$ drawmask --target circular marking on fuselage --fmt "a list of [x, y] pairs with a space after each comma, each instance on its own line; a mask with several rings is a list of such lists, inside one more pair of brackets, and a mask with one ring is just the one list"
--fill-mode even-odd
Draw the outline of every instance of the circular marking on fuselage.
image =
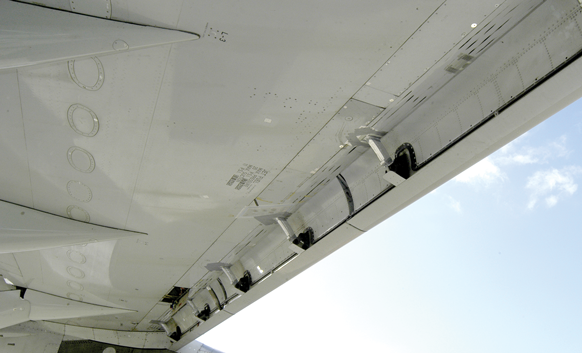
[[67, 272], [72, 276], [76, 278], [81, 279], [85, 277], [85, 273], [81, 270], [77, 268], [69, 266], [68, 268], [67, 266]]
[[94, 170], [95, 166], [95, 160], [91, 153], [79, 147], [74, 146], [68, 149], [67, 153], [67, 157], [70, 165], [75, 169], [82, 172], [86, 173], [90, 173]]
[[74, 293], [70, 293], [70, 292], [65, 295], [70, 299], [77, 301], [83, 301], [83, 298], [79, 295]]
[[118, 39], [113, 42], [112, 46], [114, 50], [119, 51], [127, 50], [129, 49], [129, 45], [124, 41], [120, 39]]
[[99, 129], [99, 121], [97, 116], [91, 109], [80, 104], [74, 104], [69, 107], [67, 112], [67, 116], [70, 127], [77, 133], [83, 136], [92, 137], [96, 135]]
[[67, 281], [67, 285], [71, 288], [75, 290], [82, 291], [84, 290], [84, 286], [81, 284], [77, 282], [71, 281]]
[[69, 218], [74, 219], [79, 221], [88, 222], [90, 221], [90, 216], [87, 211], [86, 211], [80, 207], [72, 205], [71, 205], [69, 206], [68, 206], [66, 211]]
[[112, 347], [108, 347], [101, 353], [116, 353], [116, 350]]
[[68, 250], [67, 253], [67, 257], [72, 261], [79, 264], [84, 264], [86, 261], [86, 257], [81, 253], [77, 251], [73, 250]]
[[104, 80], [104, 69], [102, 64], [97, 57], [90, 57], [92, 58], [77, 60], [72, 60], [68, 61], [68, 68], [71, 79], [80, 87], [92, 91], [96, 91], [102, 87]]
[[87, 202], [91, 201], [92, 197], [92, 192], [90, 188], [86, 185], [81, 182], [72, 180], [67, 183], [67, 191], [71, 197], [79, 201], [83, 202]]

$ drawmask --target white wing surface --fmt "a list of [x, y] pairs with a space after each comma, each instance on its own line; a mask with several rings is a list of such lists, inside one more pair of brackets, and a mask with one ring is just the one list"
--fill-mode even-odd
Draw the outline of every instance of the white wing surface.
[[[48, 0], [23, 3], [1, 0], [0, 5], [0, 162], [2, 169], [0, 187], [0, 274], [12, 284], [3, 287], [2, 343], [13, 352], [69, 352], [75, 344], [89, 344], [88, 351], [105, 352], [106, 346], [178, 350], [259, 298], [553, 114], [582, 95], [582, 31], [582, 9], [577, 1], [543, 0], [469, 1], [362, 1], [339, 4], [333, 1], [253, 1], [227, 2], [184, 0]], [[299, 305], [297, 298], [281, 305]]]

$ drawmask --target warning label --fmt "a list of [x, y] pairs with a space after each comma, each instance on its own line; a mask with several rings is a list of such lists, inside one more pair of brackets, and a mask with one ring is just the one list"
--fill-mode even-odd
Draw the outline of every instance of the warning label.
[[250, 191], [268, 174], [267, 170], [248, 164], [244, 164], [239, 169], [230, 179], [226, 184], [228, 186], [233, 186], [237, 190], [246, 189], [246, 191]]

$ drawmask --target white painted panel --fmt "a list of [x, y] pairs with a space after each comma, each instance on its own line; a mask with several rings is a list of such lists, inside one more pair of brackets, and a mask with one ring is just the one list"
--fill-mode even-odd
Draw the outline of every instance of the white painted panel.
[[432, 127], [432, 128], [424, 132], [417, 140], [420, 146], [420, 151], [415, 151], [417, 156], [417, 161], [422, 161], [427, 159], [438, 152], [442, 146], [443, 146], [441, 142], [440, 137], [436, 128]]
[[[177, 325], [181, 327], [182, 332], [183, 332], [190, 328], [200, 321], [194, 314], [193, 310], [190, 306], [186, 305], [176, 313], [173, 317]], [[221, 300], [223, 299], [219, 296], [222, 294], [217, 293], [217, 294]]]
[[117, 334], [117, 332], [108, 330], [96, 330], [94, 331], [95, 339], [96, 341], [101, 342], [114, 344], [118, 345], [119, 344], [119, 340]]
[[32, 252], [18, 253], [13, 255], [16, 261], [24, 279], [25, 279], [24, 286], [30, 288], [34, 288], [37, 286], [42, 286], [44, 281], [43, 276], [41, 261], [38, 250]]
[[460, 123], [459, 117], [456, 111], [452, 111], [446, 115], [439, 121], [437, 125], [438, 133], [444, 145], [448, 144], [458, 137], [462, 133], [462, 129]]
[[[548, 72], [552, 70], [552, 63], [548, 54], [548, 50], [544, 44], [540, 43], [539, 44], [533, 45], [519, 58], [517, 65], [525, 86], [528, 87], [535, 83], [539, 79], [540, 79]], [[577, 47], [580, 48], [582, 44]]]
[[[573, 64], [525, 97], [520, 100], [502, 113], [440, 156], [433, 162], [411, 177], [407, 181], [384, 196], [351, 219], [349, 222], [360, 229], [368, 230], [386, 218], [397, 212], [454, 176], [541, 122], [575, 101], [582, 95], [582, 90], [579, 83], [582, 76], [582, 61], [579, 60]], [[513, 119], [516, 115], [521, 119]]]
[[[263, 200], [272, 200], [276, 202], [289, 203], [305, 202], [306, 195], [313, 196], [313, 190], [330, 177], [334, 179], [337, 174], [334, 169], [343, 170], [342, 159], [336, 158], [336, 164], [326, 163], [337, 155], [347, 156], [351, 148], [344, 148], [347, 144], [350, 134], [354, 134], [357, 129], [370, 123], [381, 112], [381, 108], [353, 99], [344, 104], [333, 117], [293, 159], [285, 169], [294, 177], [301, 173], [306, 179], [300, 179], [300, 184], [290, 183], [279, 177], [272, 182], [269, 186], [259, 197]], [[283, 199], [279, 201], [276, 197], [285, 195]], [[283, 172], [281, 176], [288, 177], [287, 173]]]
[[113, 308], [88, 304], [47, 294], [31, 290], [27, 290], [23, 298], [31, 303], [30, 316], [30, 320], [56, 320], [66, 318], [120, 314], [129, 312], [129, 310], [120, 308]]
[[158, 326], [150, 323], [151, 320], [157, 320], [162, 314], [168, 310], [170, 303], [156, 303], [152, 308], [143, 318], [140, 322], [136, 327], [136, 330], [141, 331], [151, 331], [153, 326], [158, 330]]
[[126, 347], [130, 347], [141, 348], [145, 345], [146, 334], [141, 332], [129, 332], [117, 331], [119, 345]]
[[[454, 0], [442, 3], [427, 20], [406, 42], [374, 76], [368, 81], [370, 86], [379, 90], [398, 96], [402, 95], [411, 85], [425, 75], [433, 65], [437, 64], [455, 45], [480, 29], [470, 27], [474, 23], [481, 24], [481, 21], [495, 11], [500, 3], [496, 0], [481, 1], [468, 3], [462, 0]], [[362, 96], [359, 95], [355, 97], [361, 100]]]
[[34, 4], [41, 4], [45, 6], [53, 8], [67, 11], [71, 11], [70, 0], [44, 0], [40, 1], [36, 0], [22, 0], [22, 2], [24, 2]]
[[16, 71], [4, 71], [0, 73], [0, 105], [2, 108], [0, 112], [0, 166], [3, 172], [3, 178], [0, 184], [0, 194], [2, 199], [8, 201], [32, 207], [33, 203], [32, 195], [30, 192], [30, 179], [29, 170], [27, 162], [27, 153], [21, 107], [20, 96], [18, 86], [18, 79]]
[[544, 42], [547, 49], [550, 54], [552, 64], [555, 68], [563, 61], [577, 53], [582, 44], [582, 31], [579, 24], [582, 17], [578, 4], [570, 4], [573, 5], [569, 8], [565, 6], [556, 9], [562, 17], [562, 21], [559, 22], [545, 33], [546, 37]]
[[356, 99], [376, 106], [386, 108], [398, 98], [394, 95], [383, 91], [374, 87], [368, 86], [370, 85], [365, 85], [354, 95], [354, 99]]
[[374, 174], [374, 170], [369, 170], [370, 165], [379, 165], [379, 160], [371, 149], [367, 149], [365, 153], [359, 158], [348, 168], [342, 172], [342, 174], [346, 180], [348, 185], [350, 188], [353, 198], [355, 211], [366, 203], [367, 203], [370, 198], [365, 183], [366, 178], [361, 175], [362, 170], [368, 170], [368, 171], [366, 176]]
[[171, 343], [170, 339], [166, 336], [165, 332], [147, 332], [146, 335], [146, 339], [144, 344], [144, 348], [169, 348], [171, 344]]
[[0, 329], [12, 326], [24, 322], [28, 321], [31, 310], [31, 306], [30, 302], [22, 300], [20, 297], [20, 290], [12, 290], [10, 291], [6, 291], [0, 292]]
[[334, 225], [345, 219], [348, 215], [348, 204], [344, 193], [338, 180], [332, 180], [325, 188], [312, 197], [310, 201], [301, 207], [290, 219], [291, 225], [295, 225], [295, 228], [301, 231], [307, 227], [311, 227], [314, 231], [316, 239], [328, 230], [331, 225]]
[[6, 328], [1, 331], [0, 344], [3, 353], [21, 352], [26, 353], [30, 352], [41, 353], [57, 353], [61, 341], [63, 337], [62, 333], [55, 333], [47, 330], [43, 323], [30, 321], [25, 323]]
[[[298, 158], [298, 178], [284, 180], [292, 185], [274, 186], [273, 190], [283, 189], [281, 199], [287, 198], [297, 187], [317, 187], [318, 180], [309, 178], [309, 173], [322, 178], [332, 167], [325, 164], [340, 129], [334, 115], [389, 53], [385, 30], [399, 25], [382, 22], [380, 32], [362, 40], [363, 35], [378, 27], [385, 13], [373, 14], [370, 25], [361, 19], [370, 17], [361, 4], [335, 9], [342, 17], [353, 15], [344, 33], [335, 13], [318, 21], [319, 12], [308, 13], [306, 23], [296, 24], [291, 12], [301, 15], [309, 4], [275, 5], [268, 3], [261, 9], [239, 9], [235, 3], [232, 9], [208, 10], [217, 4], [201, 4], [199, 13], [191, 12], [192, 18], [208, 20], [220, 18], [219, 27], [209, 22], [204, 43], [174, 45], [169, 59], [143, 56], [135, 57], [131, 64], [152, 63], [144, 73], [127, 65], [109, 67], [104, 56], [105, 84], [99, 91], [74, 91], [72, 97], [95, 103], [93, 110], [107, 109], [110, 103], [116, 111], [127, 112], [145, 107], [128, 126], [103, 125], [120, 133], [107, 142], [92, 143], [102, 135], [78, 140], [81, 148], [110, 151], [96, 159], [98, 168], [104, 163], [112, 163], [92, 183], [104, 179], [108, 183], [94, 195], [114, 190], [104, 198], [110, 201], [89, 209], [98, 198], [86, 203], [91, 215], [114, 223], [126, 221], [129, 228], [146, 229], [152, 238], [143, 237], [132, 242], [124, 240], [109, 248], [83, 252], [89, 262], [103, 257], [89, 277], [91, 269], [70, 263], [65, 250], [37, 252], [19, 257], [32, 279], [30, 283], [55, 291], [68, 290], [79, 270], [86, 274], [81, 283], [85, 288], [72, 294], [122, 304], [142, 312], [133, 316], [72, 320], [71, 324], [100, 326], [124, 330], [132, 327], [132, 321], [143, 316], [200, 257], [214, 262], [238, 241], [237, 234], [229, 233], [223, 241], [219, 237], [232, 223], [234, 216], [257, 196], [321, 130], [326, 140], [317, 148], [318, 141], [309, 145], [311, 152]], [[493, 71], [494, 65], [477, 66], [478, 75], [471, 76], [471, 66], [461, 73], [463, 84], [442, 89], [443, 94], [419, 107], [424, 95], [415, 95], [401, 114], [412, 117], [389, 144], [412, 141], [419, 152], [422, 133], [432, 128], [428, 134], [438, 134], [437, 123], [446, 111]], [[242, 262], [258, 278], [258, 266], [268, 269], [292, 254], [280, 229], [269, 227], [270, 233], [257, 240], [257, 246], [243, 257]], [[374, 155], [368, 150], [358, 171], [362, 205], [386, 186]], [[268, 177], [249, 188], [238, 190], [228, 182], [244, 163], [266, 170]], [[117, 90], [107, 92], [111, 69], [115, 77], [135, 77], [164, 71], [163, 88], [144, 80], [133, 86], [119, 80]], [[60, 90], [71, 82], [65, 71], [42, 71], [49, 79], [64, 84], [53, 89]], [[45, 206], [61, 202], [70, 193], [63, 187], [57, 192], [46, 191]], [[297, 6], [288, 13], [271, 17], [262, 23], [261, 15], [270, 10], [269, 6]], [[337, 214], [338, 204], [332, 202], [316, 221], [321, 228]], [[45, 99], [45, 103], [68, 107], [74, 103], [56, 94]], [[313, 248], [299, 256], [297, 261], [313, 253], [318, 260], [327, 250]], [[142, 143], [116, 145], [117, 149], [109, 146], [132, 137]], [[37, 137], [46, 139], [54, 134], [60, 139], [57, 129], [46, 128], [49, 133]], [[284, 33], [267, 30], [278, 25], [291, 27]], [[65, 117], [60, 115], [55, 125], [67, 128]], [[106, 284], [100, 287], [90, 277], [104, 279]], [[35, 80], [46, 92], [54, 87]], [[63, 184], [45, 183], [47, 191]], [[203, 272], [195, 272], [204, 281], [211, 278]], [[60, 145], [50, 141], [45, 147], [58, 149]], [[125, 116], [121, 114], [107, 123], [122, 121]], [[65, 165], [60, 170], [82, 173]], [[405, 34], [404, 26], [395, 30], [398, 36]], [[129, 97], [128, 106], [115, 104]], [[35, 123], [51, 125], [40, 118]], [[396, 6], [416, 6], [409, 2]], [[219, 29], [224, 25], [236, 30]], [[213, 243], [221, 246], [208, 250]], [[142, 161], [148, 165], [139, 169]], [[258, 29], [256, 23], [266, 24]]]
[[[465, 83], [476, 83], [482, 80], [485, 72], [491, 73], [498, 68], [492, 62], [498, 63], [510, 60], [516, 49], [522, 46], [527, 40], [522, 36], [516, 36], [504, 37], [500, 44], [505, 43], [505, 50], [496, 50], [494, 55], [486, 59], [482, 58], [484, 52], [486, 57], [490, 51], [483, 51], [493, 45], [499, 48], [499, 39], [518, 23], [533, 9], [540, 4], [541, 0], [519, 1], [512, 0], [501, 3], [491, 15], [480, 22], [472, 22], [477, 24], [476, 28], [465, 36], [453, 49], [441, 58], [437, 65], [435, 65], [400, 96], [380, 117], [374, 124], [375, 127], [388, 131], [407, 121], [412, 112], [432, 104], [430, 116], [436, 118], [453, 107], [442, 107], [442, 104], [437, 104], [429, 97], [440, 93], [440, 89], [451, 80], [456, 81], [455, 76], [469, 69], [477, 59], [481, 62], [489, 60], [493, 67], [481, 66], [481, 70], [468, 77], [463, 73]], [[474, 89], [474, 85], [464, 91], [449, 92], [445, 100], [466, 94], [468, 90]], [[470, 62], [469, 66], [455, 73], [450, 71], [450, 67], [461, 67]], [[418, 120], [413, 123], [419, 125], [418, 130], [425, 130], [424, 120], [419, 124]], [[424, 100], [429, 99], [426, 104], [413, 103], [416, 99]], [[409, 131], [415, 131], [408, 123], [404, 130]], [[436, 45], [442, 38], [438, 37], [431, 45]], [[459, 11], [457, 7], [450, 9], [446, 2], [445, 6], [452, 11]], [[541, 19], [536, 23], [542, 23], [547, 19]], [[440, 29], [434, 32], [440, 36]], [[468, 59], [467, 54], [474, 57]], [[435, 108], [441, 112], [434, 112]]]
[[75, 326], [65, 325], [65, 336], [62, 340], [74, 340], [85, 339], [94, 340], [95, 338], [94, 333], [92, 328], [81, 327]]
[[[6, 277], [10, 277], [15, 275], [21, 277], [22, 275], [13, 254], [0, 254], [0, 267], [2, 270], [2, 274]], [[12, 276], [8, 276], [9, 273]]]
[[[479, 96], [474, 94], [467, 94], [457, 107], [456, 111], [460, 120], [463, 132], [467, 130], [480, 121], [486, 116], [483, 112], [479, 98]], [[447, 144], [448, 140], [443, 140], [443, 144]]]
[[478, 92], [479, 98], [484, 115], [487, 116], [491, 114], [501, 106], [504, 102], [501, 96], [499, 91], [497, 90], [495, 81], [492, 80], [482, 85]]
[[295, 253], [288, 248], [290, 244], [285, 235], [278, 225], [269, 226], [275, 230], [260, 240], [261, 246], [254, 247], [244, 254], [240, 260], [245, 269], [249, 271], [254, 281], [266, 275], [266, 273], [261, 273], [257, 267], [259, 267], [264, 271], [274, 268], [280, 264], [286, 259]]
[[[115, 248], [115, 243], [105, 242], [103, 243], [65, 248], [60, 248], [38, 252], [30, 252], [17, 254], [23, 272], [27, 274], [29, 282], [24, 285], [30, 288], [40, 288], [44, 291], [75, 300], [99, 305], [119, 307], [129, 307], [136, 310], [149, 310], [163, 294], [155, 295], [154, 299], [148, 297], [147, 287], [138, 286], [121, 291], [117, 288], [113, 288], [110, 276], [111, 266], [111, 255]], [[60, 322], [78, 326], [87, 326], [88, 322], [98, 323], [102, 327], [113, 329], [121, 329], [134, 327], [133, 322], [138, 322], [144, 315], [139, 313], [132, 313], [111, 318], [106, 316], [88, 318], [68, 319]], [[146, 280], [143, 285], [149, 284]], [[42, 273], [43, 277], [36, 275]], [[135, 283], [127, 283], [131, 285]]]
[[497, 74], [496, 78], [496, 82], [499, 88], [504, 101], [506, 102], [510, 101], [514, 97], [523, 90], [524, 86], [520, 73], [517, 66], [513, 65], [513, 61], [512, 63], [508, 63], [506, 67]]
[[[67, 63], [62, 63], [19, 71], [20, 87], [23, 105], [29, 163], [32, 170], [31, 176], [37, 208], [56, 214], [66, 216], [68, 207], [73, 206], [82, 221], [87, 219], [79, 209], [85, 210], [91, 222], [124, 228], [139, 167], [152, 116], [158, 89], [164, 70], [163, 64], [167, 57], [170, 47], [159, 47], [101, 58], [105, 77], [104, 85], [98, 91], [91, 91], [81, 88], [71, 80]], [[81, 104], [94, 112], [99, 122], [99, 130], [94, 137], [83, 136], [73, 130], [68, 119], [68, 110], [74, 104]], [[75, 169], [68, 159], [68, 152], [72, 148], [81, 148], [92, 156], [95, 164], [94, 171], [84, 172]], [[92, 195], [90, 201], [85, 197], [86, 193], [70, 188], [71, 184], [80, 185]], [[83, 169], [87, 156], [74, 151], [73, 158], [80, 158], [79, 166]]]
[[78, 13], [84, 14], [97, 17], [106, 18], [108, 19], [111, 18], [111, 0], [70, 0], [70, 7], [73, 12]]
[[260, 226], [260, 222], [253, 218], [239, 218], [234, 221], [222, 235], [206, 250], [204, 254], [197, 258], [196, 262], [175, 285], [179, 287], [192, 287], [208, 271], [205, 266], [209, 263], [224, 262], [233, 264], [241, 256], [238, 252], [249, 242], [251, 237], [255, 234], [253, 231]]
[[[181, 32], [134, 25], [88, 17], [42, 7], [2, 0], [0, 16], [0, 27], [3, 31], [3, 51], [0, 57], [0, 69], [14, 68], [67, 60], [80, 57], [85, 57], [115, 53], [120, 50], [138, 49], [183, 41], [198, 39], [197, 35]], [[103, 0], [92, 1], [80, 0], [85, 4], [82, 11], [92, 11], [92, 4], [104, 3]]]
[[176, 28], [180, 16], [183, 0], [165, 0], [162, 2], [158, 0], [111, 0], [112, 12], [112, 18], [118, 20], [128, 22], [172, 29]]
[[27, 208], [0, 201], [0, 236], [0, 241], [3, 245], [0, 253], [12, 253], [29, 251], [105, 241], [127, 237], [142, 236], [146, 235], [91, 225]]

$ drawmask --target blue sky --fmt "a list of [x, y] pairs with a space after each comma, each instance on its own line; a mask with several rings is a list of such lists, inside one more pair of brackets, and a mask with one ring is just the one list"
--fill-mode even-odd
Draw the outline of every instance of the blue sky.
[[[582, 200], [579, 185], [582, 178], [582, 100], [573, 104], [399, 213], [360, 237], [200, 338], [201, 342], [227, 353], [264, 352], [351, 352], [359, 351], [404, 353], [529, 352], [582, 352], [582, 235], [579, 224], [582, 214]], [[300, 308], [291, 304], [300, 302]]]

